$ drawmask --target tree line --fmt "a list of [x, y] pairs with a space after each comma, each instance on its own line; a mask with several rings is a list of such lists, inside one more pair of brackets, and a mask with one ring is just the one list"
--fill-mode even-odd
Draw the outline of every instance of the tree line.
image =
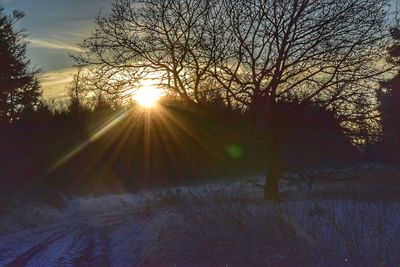
[[[164, 124], [165, 116], [177, 119], [175, 134], [190, 143], [182, 147], [176, 143], [170, 150], [163, 148], [165, 157], [156, 161], [165, 163], [176, 156], [179, 168], [190, 166], [191, 156], [185, 153], [200, 155], [207, 167], [219, 162], [213, 168], [217, 170], [226, 162], [228, 167], [244, 162], [248, 170], [253, 169], [266, 174], [265, 197], [272, 200], [279, 199], [279, 181], [289, 165], [308, 165], [302, 159], [310, 158], [308, 164], [317, 165], [317, 158], [323, 153], [334, 155], [333, 145], [343, 149], [334, 157], [341, 158], [357, 152], [352, 142], [366, 149], [370, 143], [398, 142], [398, 131], [394, 128], [396, 115], [397, 76], [381, 84], [381, 90], [377, 85], [393, 67], [381, 62], [389, 42], [387, 31], [387, 1], [373, 0], [310, 1], [306, 0], [283, 1], [271, 0], [242, 1], [224, 0], [179, 1], [160, 0], [142, 1], [116, 0], [110, 13], [98, 15], [94, 32], [81, 43], [83, 53], [73, 55], [81, 68], [71, 86], [71, 103], [67, 112], [50, 113], [54, 116], [72, 116], [75, 120], [83, 114], [95, 114], [86, 103], [95, 100], [95, 111], [107, 106], [111, 114], [126, 114], [129, 91], [138, 86], [141, 80], [156, 77], [160, 85], [168, 94], [162, 106], [166, 113], [153, 121], [154, 128], [163, 128], [152, 139], [153, 145], [167, 136], [170, 144], [174, 138]], [[34, 113], [41, 110], [36, 72], [27, 70], [28, 63], [24, 54], [27, 43], [2, 37], [6, 46], [20, 46], [19, 58], [14, 58], [25, 67], [18, 71], [29, 77], [28, 87], [2, 83], [2, 107], [3, 121], [14, 124], [22, 124], [23, 112]], [[0, 30], [10, 28], [22, 15], [15, 12], [13, 16], [2, 15]], [[145, 150], [146, 116], [142, 114], [141, 133], [142, 142], [131, 146]], [[15, 101], [10, 92], [17, 92], [22, 87], [30, 105]], [[60, 123], [52, 128], [65, 129], [59, 139], [67, 139], [78, 125], [66, 129], [66, 122]], [[398, 44], [396, 40], [388, 51], [394, 64], [398, 57]], [[128, 163], [118, 165], [125, 160], [120, 158], [117, 162], [119, 173], [127, 173]], [[141, 158], [131, 150], [120, 154], [137, 161]], [[107, 119], [97, 116], [80, 122], [84, 125]], [[163, 166], [147, 166], [153, 170], [167, 170], [170, 163]], [[398, 28], [392, 27], [391, 35], [398, 41]], [[15, 37], [23, 33], [3, 30], [5, 34]], [[209, 137], [209, 131], [214, 132], [214, 138]], [[243, 152], [247, 159], [241, 159]], [[25, 77], [21, 74], [13, 77]], [[5, 107], [12, 104], [12, 109]]]

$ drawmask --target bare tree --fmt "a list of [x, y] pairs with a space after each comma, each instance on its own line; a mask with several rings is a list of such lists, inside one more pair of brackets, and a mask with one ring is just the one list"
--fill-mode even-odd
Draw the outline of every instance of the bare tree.
[[[118, 73], [119, 77], [138, 78], [145, 78], [154, 74], [161, 80], [159, 85], [189, 103], [200, 103], [206, 94], [206, 90], [212, 90], [209, 82], [204, 82], [209, 76], [208, 68], [212, 63], [214, 57], [212, 53], [215, 49], [216, 45], [212, 38], [206, 37], [211, 29], [205, 27], [209, 22], [216, 21], [214, 10], [215, 0], [181, 0], [177, 1], [163, 0], [146, 1], [118, 0], [113, 5], [112, 13], [106, 16], [99, 15], [96, 20], [97, 27], [92, 36], [84, 41], [82, 47], [89, 53], [75, 56], [76, 60], [82, 65], [91, 65], [101, 69], [106, 80]], [[105, 86], [110, 89], [113, 86]]]
[[[190, 103], [202, 103], [208, 94], [218, 91], [229, 105], [241, 106], [253, 115], [256, 128], [267, 130], [270, 142], [268, 148], [264, 148], [268, 156], [266, 161], [267, 179], [265, 190], [266, 198], [274, 200], [279, 198], [278, 184], [281, 177], [280, 158], [281, 146], [290, 130], [287, 119], [300, 114], [311, 103], [318, 104], [335, 113], [339, 121], [349, 129], [355, 129], [359, 123], [377, 117], [374, 84], [386, 70], [384, 65], [380, 63], [386, 40], [385, 25], [385, 12], [387, 8], [387, 0], [178, 0], [150, 0], [144, 1], [116, 0], [109, 15], [99, 15], [96, 21], [97, 26], [92, 36], [85, 40], [81, 46], [89, 53], [77, 57], [78, 62], [118, 71], [128, 70], [140, 71], [144, 77], [153, 73], [161, 74], [160, 85]], [[289, 109], [281, 110], [280, 102], [294, 101], [298, 103]]]
[[[279, 155], [285, 138], [289, 131], [286, 119], [301, 113], [309, 103], [317, 103], [329, 110], [334, 111], [339, 121], [350, 130], [369, 119], [377, 117], [374, 84], [381, 75], [387, 71], [381, 61], [386, 40], [385, 25], [385, 12], [387, 8], [387, 1], [379, 0], [341, 0], [337, 1], [327, 0], [257, 0], [253, 1], [237, 0], [223, 1], [227, 31], [231, 34], [229, 41], [230, 45], [222, 43], [225, 54], [215, 65], [213, 75], [235, 100], [245, 105], [253, 113], [257, 126], [268, 128], [271, 141], [268, 149], [266, 195], [270, 199], [278, 199], [278, 184], [281, 174]], [[284, 111], [279, 108], [279, 102], [294, 101], [299, 103]]]

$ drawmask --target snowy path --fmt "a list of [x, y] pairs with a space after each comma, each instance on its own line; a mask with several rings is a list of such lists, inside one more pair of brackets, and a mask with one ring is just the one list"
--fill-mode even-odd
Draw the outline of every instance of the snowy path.
[[[174, 246], [167, 245], [176, 237], [176, 232], [180, 231], [179, 226], [180, 218], [176, 208], [164, 206], [148, 211], [145, 204], [141, 201], [135, 204], [136, 197], [129, 195], [127, 196], [108, 196], [101, 200], [95, 199], [77, 200], [61, 211], [54, 211], [50, 207], [48, 211], [42, 211], [39, 215], [33, 212], [29, 215], [29, 210], [18, 211], [8, 220], [18, 224], [16, 217], [28, 218], [34, 222], [36, 214], [38, 221], [48, 220], [43, 226], [35, 227], [27, 227], [27, 230], [21, 229], [0, 232], [0, 266], [161, 266], [174, 266], [173, 258], [177, 252]], [[104, 201], [108, 206], [104, 208]], [[7, 220], [2, 225], [7, 224]], [[168, 247], [168, 251], [164, 249]]]
[[153, 215], [145, 220], [134, 214], [135, 209], [94, 216], [90, 218], [81, 218], [64, 222], [51, 228], [30, 230], [7, 234], [0, 237], [0, 266], [120, 266], [154, 266], [154, 259], [149, 259], [156, 253], [161, 256], [164, 241], [168, 239], [172, 233], [171, 228], [174, 224], [174, 213], [166, 211]]
[[316, 198], [311, 200], [305, 197], [297, 198], [275, 205], [265, 203], [262, 199], [262, 192], [252, 187], [234, 184], [227, 186], [202, 186], [131, 194], [73, 198], [66, 201], [66, 207], [60, 210], [44, 206], [19, 207], [0, 216], [0, 266], [195, 266], [328, 266], [397, 266], [400, 262], [400, 216], [398, 199], [389, 200], [377, 199], [373, 200]]

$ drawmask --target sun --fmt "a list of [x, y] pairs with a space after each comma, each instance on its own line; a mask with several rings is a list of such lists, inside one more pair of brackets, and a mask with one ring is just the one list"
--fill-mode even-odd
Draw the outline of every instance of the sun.
[[141, 107], [146, 108], [154, 108], [158, 103], [160, 99], [163, 94], [162, 90], [161, 90], [153, 85], [149, 84], [144, 84], [134, 93], [133, 97], [134, 99]]

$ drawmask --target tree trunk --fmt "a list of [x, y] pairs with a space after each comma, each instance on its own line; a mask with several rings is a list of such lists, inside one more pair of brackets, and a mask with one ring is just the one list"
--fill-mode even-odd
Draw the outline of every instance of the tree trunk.
[[264, 189], [264, 195], [266, 200], [274, 202], [278, 202], [280, 200], [279, 187], [279, 181], [281, 177], [281, 173], [280, 168], [279, 166], [268, 166], [267, 169], [267, 174], [266, 181]]
[[266, 171], [266, 180], [264, 188], [264, 196], [267, 201], [277, 202], [280, 200], [279, 189], [279, 182], [281, 178], [282, 169], [281, 156], [282, 145], [285, 139], [285, 133], [287, 133], [282, 113], [277, 110], [277, 104], [273, 101], [268, 104], [268, 99], [261, 99], [256, 96], [253, 100], [252, 106], [256, 130], [263, 135], [265, 143], [263, 143], [266, 159], [265, 165]]
[[268, 148], [267, 154], [268, 154], [267, 158], [266, 167], [266, 179], [264, 191], [265, 199], [269, 201], [277, 202], [280, 200], [279, 187], [279, 182], [281, 178], [282, 173], [280, 156], [281, 152], [281, 148], [280, 144], [279, 139], [276, 135], [273, 135], [270, 141], [270, 144]]

